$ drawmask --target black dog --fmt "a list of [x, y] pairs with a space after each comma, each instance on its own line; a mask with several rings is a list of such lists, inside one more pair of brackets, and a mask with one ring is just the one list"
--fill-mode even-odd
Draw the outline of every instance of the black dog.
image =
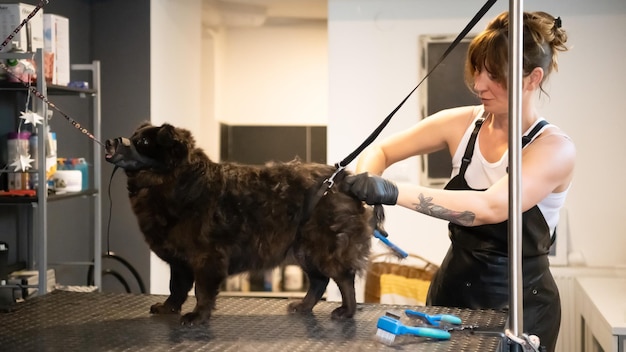
[[125, 170], [130, 201], [140, 227], [151, 250], [171, 266], [170, 295], [164, 302], [151, 306], [151, 313], [179, 313], [194, 283], [197, 303], [193, 311], [182, 316], [183, 325], [208, 322], [214, 307], [220, 284], [230, 275], [251, 270], [274, 268], [291, 253], [309, 277], [309, 287], [303, 301], [289, 304], [290, 312], [310, 312], [323, 295], [330, 278], [336, 282], [342, 294], [342, 305], [332, 312], [332, 319], [352, 318], [356, 309], [354, 276], [366, 268], [372, 236], [378, 218], [358, 200], [341, 192], [339, 185], [332, 187], [316, 202], [312, 200], [322, 185], [336, 170], [333, 166], [295, 161], [257, 166], [212, 162], [202, 150], [196, 147], [190, 131], [167, 124], [158, 127], [144, 122], [129, 139], [119, 138], [106, 141], [106, 160]]

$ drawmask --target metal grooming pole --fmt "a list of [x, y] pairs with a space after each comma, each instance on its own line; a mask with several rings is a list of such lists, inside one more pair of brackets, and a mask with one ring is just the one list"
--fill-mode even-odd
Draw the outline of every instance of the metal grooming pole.
[[[521, 223], [522, 219], [521, 192], [521, 121], [522, 111], [521, 102], [523, 42], [523, 0], [510, 0], [509, 5], [509, 131], [509, 260], [509, 328], [514, 336], [523, 336], [523, 300], [522, 289], [523, 285], [522, 264], [522, 228]], [[514, 343], [510, 345], [513, 351], [522, 351], [522, 346]]]

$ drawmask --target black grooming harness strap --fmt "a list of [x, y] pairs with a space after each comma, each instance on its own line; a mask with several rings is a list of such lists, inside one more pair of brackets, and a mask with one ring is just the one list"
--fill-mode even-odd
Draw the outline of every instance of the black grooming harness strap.
[[[465, 175], [468, 166], [471, 161], [474, 151], [475, 144], [478, 133], [484, 121], [488, 114], [485, 112], [481, 118], [476, 121], [475, 127], [469, 140], [463, 157], [462, 162], [459, 173], [459, 175]], [[540, 120], [535, 126], [527, 135], [522, 136], [522, 149], [529, 143], [530, 143], [536, 134], [545, 126], [549, 124], [546, 120]], [[508, 173], [508, 167], [507, 170]]]

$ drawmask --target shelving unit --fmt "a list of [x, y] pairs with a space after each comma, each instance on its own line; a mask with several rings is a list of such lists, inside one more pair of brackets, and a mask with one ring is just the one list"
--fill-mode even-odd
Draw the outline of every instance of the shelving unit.
[[[90, 262], [73, 262], [59, 263], [59, 265], [94, 265], [94, 284], [100, 291], [102, 284], [102, 263], [101, 238], [102, 218], [100, 190], [101, 186], [101, 158], [98, 157], [102, 152], [98, 143], [93, 143], [93, 188], [79, 192], [68, 193], [57, 195], [48, 195], [48, 192], [37, 192], [35, 197], [0, 197], [0, 205], [4, 206], [19, 205], [30, 205], [31, 211], [27, 218], [32, 222], [28, 227], [33, 240], [28, 252], [27, 270], [38, 270], [38, 285], [25, 287], [36, 287], [39, 294], [47, 292], [48, 270], [48, 235], [47, 231], [48, 203], [75, 197], [90, 197], [93, 202], [94, 210], [93, 219], [94, 259]], [[91, 97], [93, 101], [92, 121], [94, 126], [91, 131], [96, 139], [100, 140], [101, 110], [100, 85], [100, 61], [94, 61], [90, 64], [79, 64], [71, 65], [71, 71], [91, 71], [91, 89], [79, 89], [53, 85], [47, 86], [43, 75], [44, 59], [43, 51], [39, 49], [34, 53], [0, 53], [0, 60], [13, 59], [33, 59], [37, 68], [37, 76], [36, 89], [53, 102], [49, 97], [55, 95], [68, 95], [84, 98]], [[46, 118], [49, 107], [45, 102], [38, 98], [33, 96], [31, 110], [44, 117], [42, 123], [36, 126], [38, 138], [38, 163], [30, 173], [37, 173], [39, 180], [46, 180], [46, 153], [45, 148], [47, 136], [48, 123]], [[20, 83], [0, 82], [0, 91], [21, 90], [28, 94], [26, 87]], [[44, 185], [44, 181], [40, 181], [40, 188]]]

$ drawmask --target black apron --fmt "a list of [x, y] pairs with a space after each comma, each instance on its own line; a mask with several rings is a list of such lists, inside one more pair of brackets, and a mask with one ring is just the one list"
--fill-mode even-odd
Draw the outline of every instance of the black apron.
[[[427, 297], [427, 305], [482, 309], [507, 310], [509, 302], [508, 231], [508, 220], [502, 223], [469, 227], [449, 223], [450, 247], [438, 271], [433, 278]], [[560, 299], [558, 289], [549, 269], [548, 255], [551, 242], [549, 228], [539, 208], [535, 206], [522, 214], [522, 252], [524, 333], [537, 335], [549, 352], [554, 350], [559, 329], [561, 316]], [[452, 178], [444, 188], [450, 190], [471, 190], [465, 179], [465, 173], [473, 155], [475, 142], [483, 119], [479, 119], [466, 148], [459, 174]], [[531, 141], [533, 137], [547, 122], [542, 120], [528, 135], [523, 137], [522, 148]]]

